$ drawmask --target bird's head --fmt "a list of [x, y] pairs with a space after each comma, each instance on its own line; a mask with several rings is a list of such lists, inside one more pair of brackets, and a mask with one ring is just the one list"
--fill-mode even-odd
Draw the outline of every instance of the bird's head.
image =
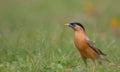
[[72, 22], [74, 23], [69, 23], [63, 25], [65, 26], [67, 26], [71, 27], [74, 31], [84, 31], [85, 33], [85, 29], [83, 25], [77, 22]]

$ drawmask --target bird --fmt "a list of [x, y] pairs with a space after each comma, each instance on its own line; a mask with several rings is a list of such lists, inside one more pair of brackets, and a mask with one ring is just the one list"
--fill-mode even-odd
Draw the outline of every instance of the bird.
[[83, 58], [83, 63], [84, 61], [86, 68], [87, 66], [87, 59], [91, 59], [92, 60], [94, 65], [93, 68], [93, 72], [95, 71], [96, 67], [96, 59], [100, 64], [101, 62], [101, 60], [105, 60], [109, 62], [110, 62], [105, 56], [107, 55], [105, 54], [98, 48], [96, 48], [95, 44], [90, 40], [86, 34], [86, 29], [85, 28], [81, 23], [77, 22], [73, 22], [71, 23], [67, 23], [63, 25], [66, 26], [67, 26], [73, 29], [74, 31], [74, 43], [76, 47], [80, 53], [81, 55], [82, 60]]

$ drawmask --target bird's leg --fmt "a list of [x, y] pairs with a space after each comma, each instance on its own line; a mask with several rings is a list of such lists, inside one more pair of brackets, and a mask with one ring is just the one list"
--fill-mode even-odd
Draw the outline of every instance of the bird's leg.
[[85, 62], [86, 72], [87, 72], [87, 63], [86, 58], [83, 58], [84, 64]]
[[95, 72], [96, 67], [96, 63], [94, 59], [93, 60], [94, 65], [93, 68], [93, 72]]
[[83, 58], [84, 64], [85, 62], [85, 67], [87, 67], [87, 63], [86, 59]]

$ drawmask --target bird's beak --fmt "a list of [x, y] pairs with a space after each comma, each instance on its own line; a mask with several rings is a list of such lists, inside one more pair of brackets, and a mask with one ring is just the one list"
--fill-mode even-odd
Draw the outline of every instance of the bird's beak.
[[65, 26], [69, 26], [69, 24], [67, 23], [65, 24], [63, 25]]

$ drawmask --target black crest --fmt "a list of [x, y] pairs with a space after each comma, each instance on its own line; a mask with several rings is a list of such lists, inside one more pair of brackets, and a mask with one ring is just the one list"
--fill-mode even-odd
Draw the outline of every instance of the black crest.
[[69, 24], [74, 24], [78, 25], [83, 28], [84, 32], [85, 30], [84, 26], [80, 23], [76, 22], [71, 23]]

